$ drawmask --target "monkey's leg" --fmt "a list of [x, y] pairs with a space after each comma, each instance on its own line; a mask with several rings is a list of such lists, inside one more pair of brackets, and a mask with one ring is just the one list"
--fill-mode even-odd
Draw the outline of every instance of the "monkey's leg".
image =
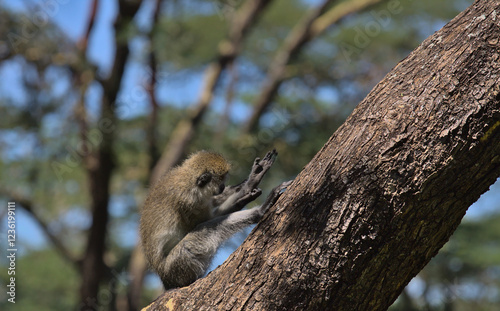
[[248, 210], [239, 211], [231, 214], [218, 217], [198, 225], [195, 229], [186, 235], [169, 253], [157, 271], [166, 289], [177, 287], [187, 286], [204, 275], [209, 266], [212, 259], [220, 245], [234, 234], [247, 226], [257, 222], [261, 218], [262, 214], [259, 206]]

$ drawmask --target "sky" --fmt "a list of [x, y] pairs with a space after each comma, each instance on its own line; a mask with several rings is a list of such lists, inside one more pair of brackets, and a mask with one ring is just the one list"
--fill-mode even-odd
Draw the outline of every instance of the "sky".
[[[83, 35], [91, 1], [51, 0], [53, 1], [2, 1], [0, 5], [15, 10], [26, 10], [26, 4], [33, 3], [46, 3], [36, 10], [43, 10], [75, 43]], [[114, 51], [112, 24], [117, 10], [116, 1], [100, 1], [96, 22], [89, 43], [88, 56], [91, 61], [96, 64], [103, 75], [109, 72]], [[127, 110], [124, 118], [146, 113], [148, 108], [147, 101], [141, 99], [145, 94], [140, 85], [141, 79], [147, 78], [147, 73], [143, 69], [138, 61], [134, 61], [127, 69], [125, 74], [123, 92], [119, 94], [119, 101], [133, 102], [133, 109]], [[169, 88], [166, 84], [160, 85], [158, 93], [160, 102], [194, 103], [201, 84], [201, 76], [194, 76], [190, 79]], [[30, 249], [44, 247], [48, 243], [43, 233], [27, 213], [19, 208], [18, 213], [18, 227], [22, 229], [19, 233], [21, 243]], [[471, 220], [486, 216], [499, 208], [500, 196], [500, 181], [497, 180], [490, 191], [484, 194], [467, 212], [466, 219]], [[126, 228], [116, 228], [120, 234], [123, 245], [134, 246], [137, 240], [137, 224], [132, 223]], [[141, 7], [137, 21], [140, 26], [148, 30], [153, 1], [145, 0], [147, 4]], [[14, 63], [2, 68], [2, 77], [14, 80], [20, 71]], [[111, 203], [111, 212], [114, 217], [121, 215], [124, 203], [117, 199]], [[67, 215], [67, 219], [81, 219], [81, 226], [88, 225], [84, 212], [73, 211], [73, 214]], [[132, 55], [140, 55], [145, 43], [140, 40], [136, 40], [131, 45]], [[93, 102], [100, 97], [100, 90], [96, 88], [91, 90], [87, 100], [91, 111]], [[218, 255], [212, 267], [219, 266], [232, 250], [228, 249]], [[14, 86], [1, 92], [11, 92], [13, 96], [22, 96], [21, 86]]]

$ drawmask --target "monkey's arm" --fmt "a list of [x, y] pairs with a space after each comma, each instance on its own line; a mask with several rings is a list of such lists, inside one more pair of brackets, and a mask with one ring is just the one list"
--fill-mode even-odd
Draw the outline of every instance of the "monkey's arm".
[[259, 184], [276, 159], [277, 153], [275, 149], [268, 152], [263, 159], [257, 158], [255, 160], [248, 178], [238, 185], [226, 187], [221, 194], [214, 196], [214, 206], [218, 206], [214, 212], [215, 216], [223, 215], [240, 210], [246, 205], [257, 198], [263, 192], [258, 187]]
[[234, 234], [244, 228], [259, 221], [267, 210], [274, 204], [290, 182], [285, 182], [272, 190], [265, 202], [262, 206], [258, 206], [248, 210], [238, 211], [230, 214], [217, 217], [198, 225], [194, 230], [190, 232], [169, 252], [167, 256], [158, 266], [157, 271], [166, 289], [185, 286], [190, 284], [204, 275], [212, 259], [220, 245]]

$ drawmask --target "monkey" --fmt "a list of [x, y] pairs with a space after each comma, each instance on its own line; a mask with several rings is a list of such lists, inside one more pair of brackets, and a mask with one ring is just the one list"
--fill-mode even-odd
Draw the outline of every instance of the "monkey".
[[235, 233], [249, 225], [257, 223], [268, 209], [275, 203], [289, 182], [284, 183], [273, 189], [263, 204], [246, 210], [240, 210], [247, 204], [261, 195], [262, 189], [256, 188], [275, 160], [278, 152], [271, 150], [262, 160], [256, 157], [249, 177], [238, 185], [225, 187], [225, 183], [230, 167], [229, 162], [220, 154], [209, 151], [200, 151], [191, 155], [180, 165], [165, 173], [151, 189], [141, 212], [140, 227], [141, 244], [149, 265], [159, 276], [166, 290], [189, 285], [205, 274], [218, 248]]

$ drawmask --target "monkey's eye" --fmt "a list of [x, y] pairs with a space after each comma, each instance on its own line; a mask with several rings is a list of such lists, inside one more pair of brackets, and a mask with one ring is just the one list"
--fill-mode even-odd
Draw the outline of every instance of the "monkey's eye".
[[212, 175], [210, 173], [206, 172], [199, 176], [196, 182], [198, 187], [202, 188], [203, 187], [207, 185], [212, 179]]
[[225, 188], [225, 184], [223, 183], [222, 182], [219, 186], [219, 193], [217, 194], [221, 194], [224, 190]]

